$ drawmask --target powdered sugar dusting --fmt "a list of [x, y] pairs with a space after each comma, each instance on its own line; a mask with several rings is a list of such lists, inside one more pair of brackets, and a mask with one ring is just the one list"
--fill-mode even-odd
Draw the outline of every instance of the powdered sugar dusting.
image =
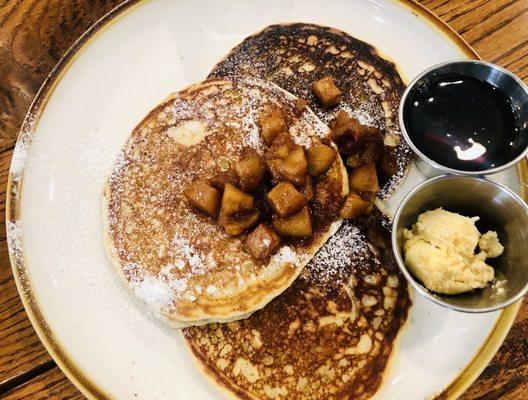
[[311, 262], [310, 267], [311, 279], [314, 284], [324, 286], [328, 284], [336, 284], [335, 280], [345, 280], [349, 274], [344, 267], [361, 265], [365, 260], [371, 260], [368, 244], [368, 239], [353, 222], [344, 222], [340, 229], [329, 240], [319, 251]]
[[190, 266], [193, 274], [202, 274], [206, 272], [210, 267], [215, 265], [212, 263], [207, 263], [203, 254], [194, 248], [184, 236], [175, 235], [172, 242], [175, 248], [177, 258], [176, 263], [180, 264], [183, 262], [187, 262]]
[[293, 251], [289, 246], [282, 246], [277, 253], [272, 256], [272, 261], [279, 264], [290, 263], [292, 263], [296, 262], [297, 258], [296, 254]]

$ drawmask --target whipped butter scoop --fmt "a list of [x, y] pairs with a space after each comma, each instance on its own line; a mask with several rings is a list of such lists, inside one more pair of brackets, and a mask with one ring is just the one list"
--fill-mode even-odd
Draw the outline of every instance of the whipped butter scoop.
[[458, 294], [485, 287], [494, 279], [494, 269], [486, 263], [486, 259], [500, 256], [505, 249], [500, 243], [496, 232], [492, 231], [481, 234], [475, 225], [479, 217], [468, 217], [439, 208], [421, 213], [411, 229], [405, 229], [403, 233], [404, 243], [403, 247], [405, 264], [413, 275], [421, 281], [431, 291], [443, 294]]

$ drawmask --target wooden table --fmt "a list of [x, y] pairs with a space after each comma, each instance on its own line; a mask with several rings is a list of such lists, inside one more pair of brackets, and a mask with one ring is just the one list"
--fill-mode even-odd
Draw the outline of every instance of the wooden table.
[[[9, 164], [19, 128], [31, 101], [46, 76], [72, 42], [100, 17], [123, 0], [2, 0], [0, 4], [0, 187], [2, 191], [0, 207], [5, 211], [5, 195]], [[0, 228], [0, 399], [80, 399], [84, 398], [59, 370], [38, 339], [26, 315], [18, 295], [12, 275], [6, 246], [5, 225]], [[420, 0], [422, 4], [434, 12], [461, 34], [464, 38], [484, 59], [504, 66], [528, 82], [528, 0]], [[486, 399], [517, 400], [528, 398], [528, 303], [526, 299], [517, 319], [503, 346], [483, 374], [464, 395], [463, 399]]]

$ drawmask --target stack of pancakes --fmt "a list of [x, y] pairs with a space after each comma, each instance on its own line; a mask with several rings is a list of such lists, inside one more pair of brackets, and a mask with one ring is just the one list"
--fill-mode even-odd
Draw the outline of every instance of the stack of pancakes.
[[[337, 30], [306, 24], [272, 25], [238, 45], [216, 66], [206, 80], [174, 94], [152, 111], [134, 130], [117, 159], [103, 195], [104, 237], [112, 263], [136, 296], [144, 302], [152, 312], [175, 327], [183, 327], [187, 343], [206, 373], [237, 397], [247, 399], [285, 399], [370, 398], [379, 387], [396, 338], [407, 317], [410, 302], [406, 283], [397, 272], [390, 247], [390, 222], [379, 210], [358, 219], [341, 221], [336, 205], [348, 191], [347, 172], [340, 157], [336, 158], [322, 183], [324, 201], [314, 219], [314, 233], [309, 239], [284, 243], [268, 261], [257, 261], [248, 253], [242, 236], [230, 236], [204, 214], [193, 209], [184, 198], [183, 190], [196, 179], [229, 174], [232, 166], [249, 150], [262, 155], [266, 147], [260, 136], [258, 118], [263, 109], [271, 104], [284, 112], [294, 143], [306, 148], [331, 136], [327, 124], [340, 109], [348, 112], [364, 124], [375, 126], [383, 133], [386, 150], [397, 165], [391, 176], [381, 177], [383, 186], [378, 198], [384, 199], [392, 192], [407, 170], [410, 153], [398, 130], [397, 107], [404, 86], [393, 64], [380, 57], [372, 47]], [[333, 76], [343, 93], [340, 104], [331, 110], [319, 107], [311, 92], [311, 83], [326, 76]], [[311, 100], [310, 106], [299, 112], [298, 98]]]

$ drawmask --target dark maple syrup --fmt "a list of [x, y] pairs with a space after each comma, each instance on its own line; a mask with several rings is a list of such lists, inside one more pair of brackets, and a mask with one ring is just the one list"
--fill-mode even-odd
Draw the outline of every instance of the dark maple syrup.
[[509, 99], [490, 83], [456, 73], [450, 73], [422, 78], [413, 88], [406, 99], [403, 111], [404, 123], [410, 139], [425, 156], [441, 165], [454, 169], [466, 171], [479, 171], [499, 167], [514, 159], [522, 151], [521, 128], [515, 111]]

